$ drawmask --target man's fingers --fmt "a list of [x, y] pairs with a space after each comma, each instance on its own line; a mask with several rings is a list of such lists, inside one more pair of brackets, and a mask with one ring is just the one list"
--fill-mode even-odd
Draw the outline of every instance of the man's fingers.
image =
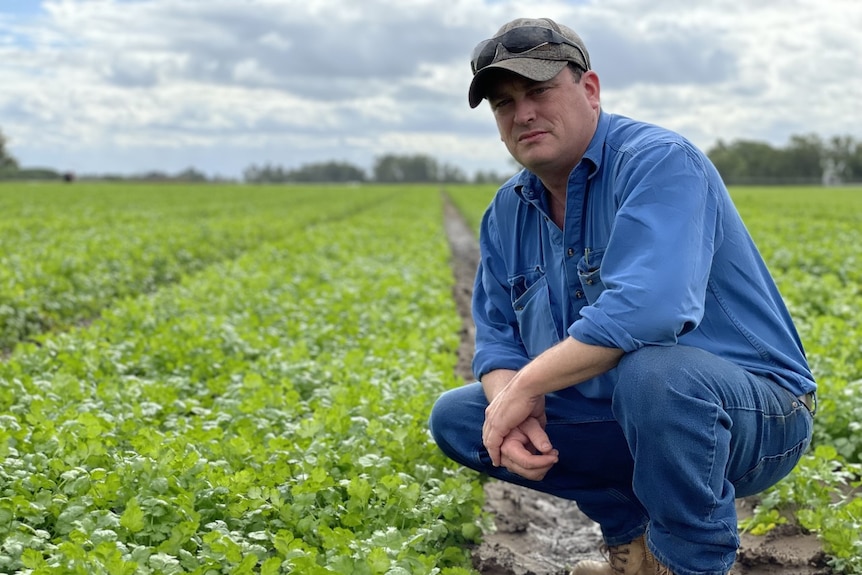
[[500, 448], [504, 441], [504, 435], [493, 429], [486, 418], [486, 421], [483, 427], [483, 434], [482, 441], [492, 460], [492, 464], [496, 467], [501, 466], [501, 457]]
[[524, 421], [519, 428], [526, 436], [531, 444], [539, 451], [544, 454], [551, 452], [553, 448], [548, 436], [538, 419], [531, 417]]
[[541, 481], [548, 473], [553, 465], [549, 465], [538, 468], [526, 468], [520, 467], [517, 463], [509, 461], [504, 458], [502, 461], [502, 466], [510, 472], [521, 477], [534, 481]]
[[548, 454], [533, 454], [521, 446], [516, 449], [504, 449], [501, 453], [502, 460], [515, 464], [518, 468], [526, 470], [533, 470], [552, 467], [558, 460], [558, 455], [555, 451]]
[[485, 444], [486, 450], [487, 450], [492, 461], [493, 467], [499, 467], [501, 464], [501, 454], [500, 445], [494, 445], [493, 441], [488, 440]]
[[523, 442], [515, 439], [507, 439], [503, 444], [501, 450], [502, 465], [511, 472], [532, 480], [540, 480], [558, 460], [558, 453], [554, 450], [547, 454], [535, 454], [530, 451]]

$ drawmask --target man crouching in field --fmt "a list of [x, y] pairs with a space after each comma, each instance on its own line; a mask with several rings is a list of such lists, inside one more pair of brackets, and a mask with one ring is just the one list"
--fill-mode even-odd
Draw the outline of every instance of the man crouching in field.
[[714, 167], [703, 153], [678, 134], [601, 110], [600, 83], [581, 38], [573, 31], [548, 19], [518, 19], [503, 26], [494, 38], [479, 43], [472, 56], [471, 108], [487, 99], [508, 152], [525, 168], [501, 187], [484, 216], [480, 236], [481, 255], [472, 308], [477, 331], [473, 371], [481, 381], [442, 394], [432, 412], [429, 425], [440, 448], [455, 461], [494, 477], [576, 501], [581, 510], [601, 525], [609, 564], [586, 560], [574, 568], [575, 575], [726, 574], [734, 562], [739, 543], [734, 498], [758, 493], [787, 475], [811, 441], [815, 386], [799, 337], [777, 289]]

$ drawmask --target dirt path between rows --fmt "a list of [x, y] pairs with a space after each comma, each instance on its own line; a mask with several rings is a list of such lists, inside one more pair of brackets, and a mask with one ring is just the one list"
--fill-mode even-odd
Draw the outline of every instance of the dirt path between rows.
[[[484, 542], [473, 550], [474, 567], [484, 575], [565, 575], [576, 561], [584, 559], [602, 559], [598, 549], [602, 539], [598, 526], [580, 512], [573, 502], [491, 479], [485, 486], [485, 510], [495, 516], [496, 532], [485, 535]], [[793, 526], [783, 526], [763, 538], [742, 534], [742, 546], [731, 575], [826, 575], [832, 572], [825, 565], [825, 557], [815, 536], [801, 533]], [[455, 277], [454, 295], [459, 313], [463, 321], [457, 367], [458, 375], [468, 381], [474, 381], [470, 366], [475, 332], [470, 310], [473, 282], [479, 257], [478, 245], [474, 233], [445, 195], [445, 226], [452, 253], [452, 266]], [[752, 500], [739, 500], [737, 506], [740, 517], [751, 511]]]

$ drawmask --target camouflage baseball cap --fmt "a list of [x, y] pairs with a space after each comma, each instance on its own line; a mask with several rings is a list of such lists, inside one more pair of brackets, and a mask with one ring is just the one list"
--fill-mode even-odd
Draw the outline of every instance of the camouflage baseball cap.
[[492, 70], [507, 70], [535, 81], [546, 81], [556, 76], [571, 61], [584, 70], [591, 69], [589, 54], [581, 38], [572, 29], [559, 24], [548, 18], [533, 19], [519, 18], [504, 25], [495, 36], [478, 44], [474, 50], [471, 59], [471, 66], [474, 76], [469, 89], [469, 103], [472, 109], [477, 107], [486, 94], [488, 79]]

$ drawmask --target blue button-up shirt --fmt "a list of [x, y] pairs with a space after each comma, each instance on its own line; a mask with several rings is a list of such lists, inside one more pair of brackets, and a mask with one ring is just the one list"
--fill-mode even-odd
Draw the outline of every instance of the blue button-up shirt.
[[[473, 313], [477, 331], [473, 371], [479, 377], [495, 369], [518, 369], [566, 336], [594, 345], [618, 348], [627, 353], [648, 345], [687, 345], [702, 348], [760, 375], [770, 377], [798, 396], [816, 389], [798, 334], [780, 295], [720, 177], [708, 158], [682, 136], [653, 125], [602, 112], [594, 136], [584, 156], [568, 178], [565, 219], [562, 231], [550, 218], [546, 190], [539, 179], [525, 169], [502, 186], [484, 215], [480, 235], [481, 260], [474, 289]], [[579, 385], [578, 390], [589, 397], [610, 397], [616, 375], [614, 370]]]

